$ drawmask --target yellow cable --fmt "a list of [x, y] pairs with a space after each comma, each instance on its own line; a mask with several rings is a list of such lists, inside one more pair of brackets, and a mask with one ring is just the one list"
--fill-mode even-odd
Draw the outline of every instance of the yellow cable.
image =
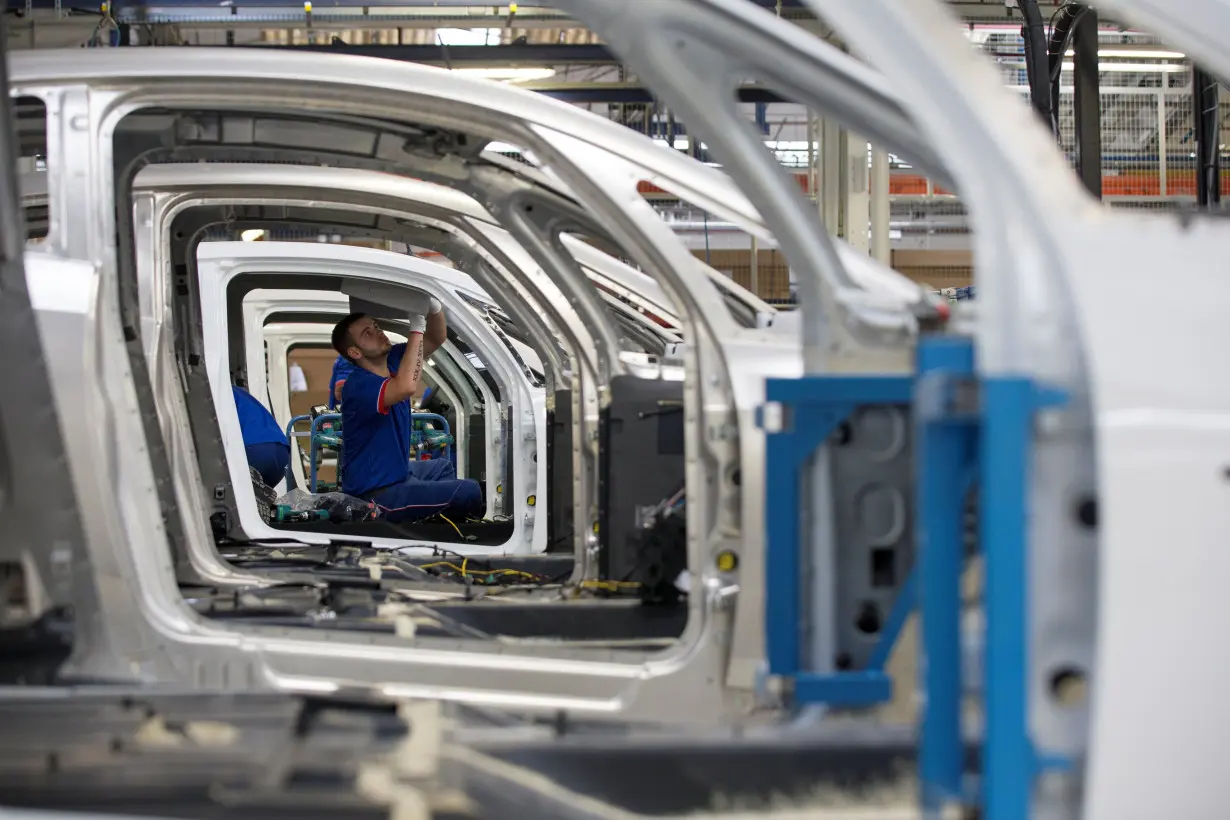
[[441, 566], [446, 567], [460, 574], [464, 574], [464, 568], [458, 566], [454, 563], [446, 561], [441, 561], [428, 564], [420, 565], [420, 569], [424, 569]]
[[626, 589], [637, 588], [641, 585], [636, 582], [608, 581], [596, 580], [598, 581], [584, 581], [579, 585], [583, 588], [600, 589], [607, 591], [616, 591], [620, 589]]
[[497, 570], [499, 574], [511, 574], [534, 579], [539, 579], [541, 576], [523, 571], [508, 569]]
[[[468, 572], [468, 558], [464, 558], [461, 566], [449, 561], [438, 561], [420, 565], [419, 568], [424, 570], [437, 567], [445, 567], [465, 577]], [[540, 580], [542, 576], [524, 571], [502, 568], [476, 572], [476, 575], [501, 575], [505, 576], [510, 574], [536, 580]]]
[[460, 537], [464, 540], [465, 536], [463, 535], [458, 526], [447, 517], [441, 514], [439, 517], [451, 525]]

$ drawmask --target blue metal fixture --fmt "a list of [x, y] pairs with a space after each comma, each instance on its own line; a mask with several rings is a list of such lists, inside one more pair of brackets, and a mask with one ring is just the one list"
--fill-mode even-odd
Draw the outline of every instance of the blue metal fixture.
[[1067, 767], [1067, 760], [1040, 760], [1031, 742], [1028, 717], [1028, 525], [1027, 490], [1031, 468], [1030, 457], [1034, 417], [1038, 410], [1063, 404], [1067, 399], [1061, 392], [1042, 388], [1027, 378], [1000, 377], [981, 380], [980, 480], [980, 538], [985, 555], [986, 667], [985, 694], [986, 730], [983, 753], [983, 804], [988, 819], [1025, 820], [1030, 816], [1034, 778], [1044, 769]]
[[923, 680], [926, 696], [920, 743], [919, 768], [923, 807], [934, 811], [948, 801], [962, 801], [965, 753], [961, 717], [963, 691], [960, 583], [965, 560], [963, 516], [964, 502], [977, 480], [979, 413], [975, 383], [973, 348], [968, 339], [942, 336], [924, 339], [918, 347], [915, 393], [916, 538], [918, 570], [921, 581], [922, 640], [926, 659]]
[[[447, 420], [442, 416], [438, 414], [421, 412], [415, 411], [412, 416], [412, 422], [425, 421], [429, 421], [440, 425], [444, 434], [451, 437], [451, 428]], [[451, 461], [455, 469], [456, 465], [455, 451], [453, 447], [446, 444], [442, 449], [444, 457]]]
[[[1019, 377], [978, 377], [971, 339], [939, 335], [919, 341], [916, 376], [810, 376], [795, 380], [769, 380], [761, 420], [766, 432], [766, 632], [769, 672], [793, 682], [793, 703], [862, 706], [886, 700], [892, 692], [883, 666], [913, 606], [921, 611], [925, 699], [919, 754], [921, 797], [926, 816], [936, 816], [945, 804], [977, 802], [991, 820], [1028, 820], [1036, 776], [1045, 770], [1066, 768], [1070, 761], [1040, 757], [1031, 741], [1028, 716], [1028, 488], [1034, 417], [1039, 410], [1065, 403], [1065, 395]], [[858, 406], [910, 403], [914, 422], [916, 567], [900, 590], [875, 652], [864, 670], [817, 673], [805, 662], [804, 641], [810, 619], [799, 580], [803, 567], [800, 520], [805, 505], [802, 476], [817, 449]], [[979, 538], [985, 561], [984, 609], [986, 616], [984, 691], [986, 716], [981, 789], [970, 794], [965, 781], [966, 740], [962, 719], [963, 680], [961, 579], [966, 561], [963, 520], [966, 499], [976, 487], [979, 501]]]
[[984, 555], [985, 577], [983, 600], [986, 622], [983, 693], [985, 710], [981, 795], [973, 798], [994, 820], [1025, 820], [1030, 816], [1034, 779], [1043, 769], [1067, 766], [1066, 760], [1040, 760], [1031, 742], [1028, 718], [1028, 519], [1027, 496], [1034, 417], [1039, 409], [1063, 404], [1066, 396], [1019, 377], [978, 377], [973, 344], [969, 338], [938, 336], [923, 339], [919, 346], [914, 408], [917, 427], [917, 541], [919, 553], [926, 702], [921, 731], [919, 768], [924, 810], [935, 814], [948, 802], [969, 802], [964, 780], [965, 742], [962, 719], [963, 681], [960, 582], [965, 560], [962, 521], [967, 494], [976, 486], [979, 500], [979, 541]]
[[809, 613], [802, 597], [800, 508], [805, 506], [803, 473], [819, 446], [860, 406], [910, 403], [913, 378], [906, 376], [807, 376], [800, 379], [773, 379], [766, 382], [766, 400], [780, 410], [780, 418], [770, 423], [762, 411], [761, 422], [766, 429], [766, 504], [767, 534], [765, 564], [768, 587], [765, 604], [768, 673], [792, 682], [794, 703], [845, 706], [865, 706], [890, 700], [892, 687], [883, 667], [913, 605], [914, 582], [907, 580], [881, 633], [871, 660], [865, 669], [819, 672], [805, 659], [804, 644]]
[[[311, 435], [307, 433], [296, 432], [295, 428], [299, 423], [310, 421], [311, 416], [306, 414], [292, 417], [286, 427], [285, 432], [288, 440], [292, 445], [292, 459], [296, 458], [300, 458], [300, 449], [294, 446], [295, 439]], [[295, 487], [294, 473], [289, 462], [288, 464], [286, 474], [287, 487]]]
[[[321, 428], [323, 424], [331, 422], [340, 422], [342, 417], [340, 413], [320, 414], [314, 418], [309, 415], [294, 416], [285, 428], [288, 439], [308, 437], [309, 443], [308, 447], [310, 464], [309, 493], [317, 493], [318, 485], [319, 449], [325, 445], [340, 451], [342, 444], [342, 436], [334, 434], [328, 437], [333, 440], [323, 442], [320, 437], [325, 434]], [[447, 420], [439, 414], [415, 412], [412, 417], [413, 421], [429, 421], [440, 426], [444, 435], [451, 436], [451, 428]], [[456, 464], [455, 448], [445, 444], [441, 449], [444, 457]], [[310, 431], [306, 432], [298, 432], [294, 429], [297, 424], [306, 421], [311, 421]], [[339, 458], [338, 475], [338, 485], [341, 486], [341, 464]], [[288, 468], [287, 478], [289, 483], [291, 474]]]
[[[318, 478], [318, 436], [321, 432], [321, 425], [326, 422], [340, 422], [342, 417], [338, 412], [328, 414], [322, 414], [312, 419], [310, 431], [309, 448], [310, 470], [309, 491], [314, 494], [317, 490]], [[341, 482], [341, 462], [339, 457], [338, 472], [338, 481], [339, 487]]]

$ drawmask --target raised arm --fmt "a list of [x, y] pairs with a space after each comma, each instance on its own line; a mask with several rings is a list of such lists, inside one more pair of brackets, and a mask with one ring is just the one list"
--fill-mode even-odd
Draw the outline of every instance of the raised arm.
[[431, 306], [426, 318], [426, 325], [423, 340], [423, 354], [424, 358], [430, 357], [447, 339], [447, 324], [441, 303], [434, 296], [431, 300]]
[[423, 350], [426, 319], [422, 315], [411, 318], [411, 326], [408, 336], [404, 354], [396, 370], [386, 382], [382, 393], [381, 408], [382, 412], [415, 395], [420, 389], [424, 357]]

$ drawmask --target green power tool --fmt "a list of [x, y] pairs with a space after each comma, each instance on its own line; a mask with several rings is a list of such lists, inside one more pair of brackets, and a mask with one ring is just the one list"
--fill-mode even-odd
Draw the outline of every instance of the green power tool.
[[289, 505], [277, 505], [274, 520], [279, 523], [303, 523], [315, 521], [327, 521], [330, 517], [328, 510], [321, 509], [309, 510], [297, 510]]

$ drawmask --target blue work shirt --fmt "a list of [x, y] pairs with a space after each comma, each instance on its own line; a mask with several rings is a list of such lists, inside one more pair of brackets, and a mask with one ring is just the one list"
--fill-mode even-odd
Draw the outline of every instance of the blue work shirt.
[[[343, 493], [361, 497], [375, 490], [404, 482], [409, 476], [409, 453], [411, 442], [412, 415], [410, 401], [404, 400], [391, 407], [383, 406], [383, 395], [389, 380], [356, 366], [346, 379], [342, 393], [342, 426], [344, 441], [342, 455], [343, 477]], [[393, 346], [387, 358], [387, 366], [392, 376], [402, 364], [406, 349], [405, 343]]]
[[289, 442], [286, 435], [272, 414], [254, 397], [244, 389], [233, 385], [233, 394], [245, 447], [270, 443], [280, 443], [289, 447]]
[[354, 364], [342, 356], [338, 356], [334, 362], [331, 374], [328, 391], [328, 406], [332, 408], [336, 406], [338, 400], [335, 395], [335, 386], [337, 382], [346, 380], [356, 368]]

